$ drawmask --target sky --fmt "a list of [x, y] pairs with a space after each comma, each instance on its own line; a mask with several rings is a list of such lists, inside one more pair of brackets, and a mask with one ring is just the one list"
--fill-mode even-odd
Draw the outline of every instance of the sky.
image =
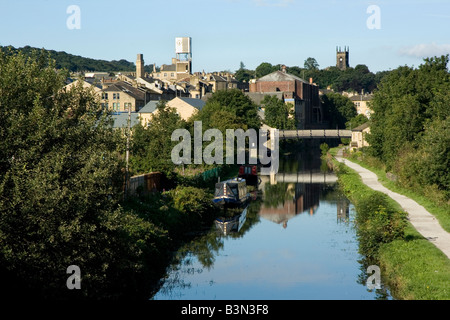
[[[18, 47], [29, 46], [65, 52], [95, 59], [136, 61], [137, 53], [143, 53], [145, 64], [171, 64], [171, 60], [175, 55], [175, 37], [192, 37], [192, 59], [193, 71], [237, 71], [242, 61], [247, 69], [254, 69], [263, 62], [303, 67], [305, 59], [315, 57], [321, 69], [336, 64], [336, 47], [348, 46], [350, 51], [349, 60], [351, 68], [361, 63], [367, 65], [372, 72], [387, 70], [406, 65], [416, 67], [423, 63], [423, 58], [450, 53], [450, 0], [382, 0], [376, 1], [354, 0], [184, 0], [131, 0], [125, 1], [103, 0], [0, 0], [0, 45]], [[74, 4], [80, 11], [71, 10]]]

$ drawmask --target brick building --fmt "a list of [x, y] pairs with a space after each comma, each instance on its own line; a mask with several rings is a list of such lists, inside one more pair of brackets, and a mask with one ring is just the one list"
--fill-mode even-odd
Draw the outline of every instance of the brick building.
[[256, 103], [262, 99], [264, 95], [275, 95], [282, 98], [285, 103], [289, 103], [293, 105], [298, 129], [321, 128], [322, 122], [322, 112], [319, 95], [319, 87], [311, 81], [307, 82], [296, 76], [286, 73], [286, 69], [284, 65], [281, 71], [276, 71], [258, 79], [251, 81], [249, 88], [249, 97], [253, 99]]

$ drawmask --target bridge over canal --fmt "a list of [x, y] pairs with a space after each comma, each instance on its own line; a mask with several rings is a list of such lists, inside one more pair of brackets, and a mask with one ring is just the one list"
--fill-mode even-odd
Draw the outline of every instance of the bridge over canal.
[[[306, 129], [302, 130], [279, 130], [279, 139], [311, 139], [332, 138], [351, 138], [352, 132], [351, 130], [329, 129]], [[272, 135], [274, 129], [270, 129], [271, 135]]]

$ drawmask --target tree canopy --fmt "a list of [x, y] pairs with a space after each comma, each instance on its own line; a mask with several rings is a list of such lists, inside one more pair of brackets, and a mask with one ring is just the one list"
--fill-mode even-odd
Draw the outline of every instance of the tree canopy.
[[[121, 293], [136, 294], [136, 290], [151, 273], [149, 265], [144, 263], [147, 259], [162, 257], [156, 248], [163, 248], [167, 239], [164, 231], [120, 206], [123, 193], [123, 153], [125, 144], [120, 132], [112, 128], [110, 116], [103, 112], [97, 97], [92, 90], [84, 89], [81, 84], [68, 90], [62, 89], [68, 72], [62, 70], [55, 71], [55, 62], [42, 52], [34, 52], [29, 59], [22, 53], [0, 53], [0, 150], [0, 271], [2, 278], [11, 281], [21, 296], [63, 298], [73, 297], [80, 298], [93, 297], [100, 298]], [[80, 267], [83, 290], [68, 290], [66, 286], [67, 268], [72, 265]], [[2, 280], [9, 293], [10, 287]]]
[[322, 98], [322, 105], [324, 112], [324, 118], [329, 121], [329, 127], [342, 129], [346, 128], [346, 124], [351, 120], [357, 115], [355, 107], [353, 103], [349, 98], [338, 93], [330, 92], [323, 95]]
[[176, 143], [171, 140], [171, 134], [175, 129], [186, 128], [186, 123], [173, 108], [169, 108], [166, 101], [162, 100], [157, 105], [157, 112], [152, 116], [149, 127], [145, 128], [139, 123], [133, 127], [133, 134], [130, 163], [134, 174], [139, 174], [158, 171], [164, 173], [166, 176], [171, 177], [176, 165], [171, 161], [171, 152]]
[[295, 113], [294, 108], [292, 104], [287, 104], [275, 96], [266, 95], [261, 103], [264, 108], [265, 117], [264, 121], [268, 126], [282, 130], [294, 130], [296, 127], [295, 117]]
[[450, 116], [450, 77], [447, 67], [449, 55], [425, 59], [423, 64], [416, 69], [405, 66], [400, 67], [392, 71], [383, 79], [374, 95], [372, 106], [374, 113], [371, 119], [371, 132], [367, 139], [370, 144], [370, 152], [384, 162], [389, 170], [393, 170], [400, 174], [403, 183], [414, 185], [419, 189], [427, 185], [436, 187], [446, 193], [450, 198], [450, 169], [449, 136], [448, 127]]
[[[72, 72], [99, 71], [107, 72], [124, 71], [135, 71], [136, 67], [135, 64], [124, 59], [108, 61], [99, 59], [95, 59], [83, 57], [67, 53], [63, 51], [47, 50], [44, 49], [39, 51], [43, 54], [50, 56], [51, 59], [55, 60], [55, 67], [58, 69], [65, 69]], [[37, 48], [26, 46], [22, 48], [15, 48], [11, 46], [5, 47], [0, 46], [0, 50], [6, 54], [15, 54], [20, 52], [27, 57], [31, 57], [34, 50], [37, 51]], [[145, 67], [145, 71], [149, 72], [153, 72], [153, 66], [147, 65]]]

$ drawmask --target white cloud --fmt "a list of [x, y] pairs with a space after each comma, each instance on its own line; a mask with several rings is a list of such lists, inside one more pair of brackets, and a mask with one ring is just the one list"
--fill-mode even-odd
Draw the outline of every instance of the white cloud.
[[256, 5], [259, 6], [279, 7], [285, 7], [293, 3], [295, 1], [293, 0], [253, 0]]
[[405, 46], [399, 49], [399, 55], [408, 56], [422, 58], [426, 57], [439, 56], [443, 55], [450, 54], [450, 44], [438, 44], [434, 43], [428, 44], [420, 44], [413, 46]]

